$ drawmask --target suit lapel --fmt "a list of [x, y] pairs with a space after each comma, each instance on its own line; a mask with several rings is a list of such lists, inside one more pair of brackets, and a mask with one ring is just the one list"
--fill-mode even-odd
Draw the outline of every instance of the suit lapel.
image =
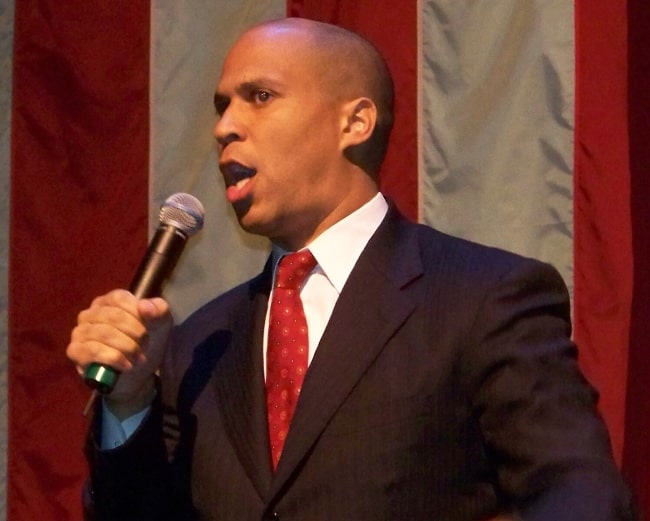
[[417, 301], [405, 287], [423, 273], [413, 226], [408, 224], [391, 208], [387, 217], [364, 250], [341, 293], [306, 376], [297, 408], [278, 468], [273, 481], [270, 497], [277, 493], [292, 474], [332, 417], [371, 363], [379, 354], [388, 340], [414, 310]]
[[268, 433], [263, 373], [262, 338], [271, 277], [271, 263], [269, 261], [261, 276], [250, 284], [248, 297], [233, 310], [232, 319], [232, 344], [215, 371], [214, 382], [217, 398], [226, 430], [244, 469], [261, 497], [265, 497], [271, 482], [270, 452]]

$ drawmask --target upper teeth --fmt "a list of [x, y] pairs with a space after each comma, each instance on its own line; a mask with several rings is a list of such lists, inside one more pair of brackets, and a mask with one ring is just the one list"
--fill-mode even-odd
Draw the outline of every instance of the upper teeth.
[[250, 178], [245, 178], [240, 180], [235, 184], [236, 189], [240, 189], [246, 184], [250, 181]]

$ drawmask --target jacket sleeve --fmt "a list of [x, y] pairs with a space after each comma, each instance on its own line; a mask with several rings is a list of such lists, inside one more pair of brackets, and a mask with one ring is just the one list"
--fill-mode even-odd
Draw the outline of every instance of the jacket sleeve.
[[525, 260], [499, 278], [485, 293], [472, 329], [472, 347], [465, 358], [473, 409], [480, 423], [485, 442], [498, 470], [500, 492], [525, 521], [607, 521], [636, 519], [630, 493], [615, 465], [606, 428], [596, 408], [597, 394], [580, 372], [577, 362], [577, 348], [570, 339], [570, 312], [568, 293], [558, 273], [550, 266], [529, 260]]
[[84, 518], [89, 521], [128, 521], [189, 520], [194, 519], [189, 496], [189, 476], [178, 472], [184, 467], [168, 455], [163, 434], [163, 415], [159, 392], [148, 415], [133, 435], [122, 446], [109, 450], [100, 450], [101, 440], [101, 407], [97, 407], [86, 445], [86, 455], [90, 469], [90, 476], [83, 493]]

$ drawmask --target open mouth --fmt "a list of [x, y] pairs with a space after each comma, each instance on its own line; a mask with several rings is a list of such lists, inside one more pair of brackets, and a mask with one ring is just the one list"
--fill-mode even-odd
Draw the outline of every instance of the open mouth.
[[220, 165], [220, 169], [223, 175], [227, 187], [233, 186], [238, 189], [239, 189], [249, 182], [252, 177], [256, 174], [256, 170], [240, 163], [231, 161]]
[[223, 175], [226, 186], [226, 197], [233, 204], [240, 203], [248, 198], [251, 192], [252, 186], [248, 186], [252, 179], [257, 173], [256, 169], [244, 165], [235, 161], [230, 161], [220, 164], [220, 169]]

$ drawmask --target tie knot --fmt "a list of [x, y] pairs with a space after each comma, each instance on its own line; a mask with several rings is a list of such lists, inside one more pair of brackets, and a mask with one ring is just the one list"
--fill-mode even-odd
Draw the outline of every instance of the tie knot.
[[276, 274], [276, 288], [291, 289], [298, 289], [305, 279], [317, 264], [317, 261], [309, 250], [303, 250], [283, 256], [279, 262]]

